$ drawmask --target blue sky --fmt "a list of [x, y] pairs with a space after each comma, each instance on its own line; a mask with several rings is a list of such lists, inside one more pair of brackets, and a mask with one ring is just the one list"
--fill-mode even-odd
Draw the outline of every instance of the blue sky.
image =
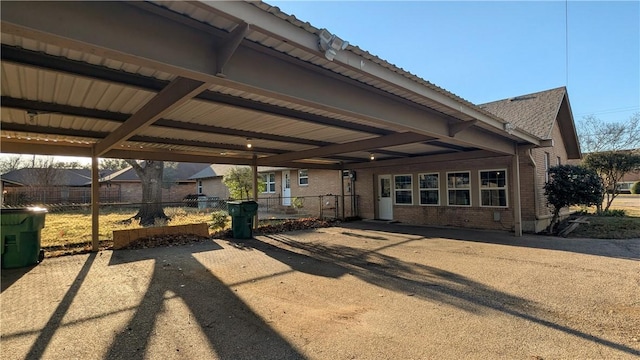
[[325, 28], [345, 40], [399, 67], [476, 104], [563, 86], [567, 86], [575, 121], [579, 122], [585, 115], [592, 114], [606, 122], [624, 122], [635, 112], [640, 112], [640, 1], [613, 2], [561, 1], [512, 1], [506, 2], [450, 1], [270, 1], [266, 2], [318, 28]]

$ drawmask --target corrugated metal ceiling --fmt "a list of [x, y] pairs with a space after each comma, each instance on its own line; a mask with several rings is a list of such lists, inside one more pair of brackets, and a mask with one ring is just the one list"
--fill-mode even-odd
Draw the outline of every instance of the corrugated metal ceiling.
[[[219, 84], [213, 84], [208, 87], [209, 92], [294, 111], [290, 115], [274, 114], [219, 102], [192, 99], [164, 114], [163, 119], [234, 130], [234, 134], [212, 134], [199, 130], [177, 129], [152, 125], [137, 135], [160, 140], [156, 144], [134, 141], [125, 141], [120, 148], [157, 149], [214, 154], [233, 152], [248, 157], [251, 153], [232, 148], [244, 146], [249, 137], [256, 148], [274, 149], [272, 153], [308, 150], [322, 144], [341, 144], [355, 142], [407, 130], [394, 124], [381, 122], [372, 123], [370, 119], [327, 110], [326, 106], [313, 106], [289, 101]], [[136, 113], [156, 96], [157, 92], [136, 86], [7, 61], [1, 63], [2, 73], [2, 96], [42, 103], [105, 111], [123, 115]], [[2, 122], [9, 127], [2, 129], [2, 137], [14, 139], [18, 136], [28, 141], [69, 142], [91, 145], [100, 139], [84, 136], [82, 132], [97, 134], [113, 133], [124, 120], [53, 113], [40, 111], [34, 116], [29, 116], [23, 108], [8, 108], [2, 107]], [[328, 60], [314, 52], [308, 51], [250, 28], [245, 39], [352, 79], [380, 90], [461, 120], [473, 120], [471, 116], [407, 89]], [[10, 34], [2, 33], [2, 44], [103, 67], [121, 72], [169, 82], [177, 79], [176, 75], [152, 68], [101, 57], [91, 53], [73, 50]], [[238, 24], [233, 20], [189, 3], [168, 1], [155, 3], [226, 32], [233, 30]], [[465, 106], [475, 106], [465, 100], [351, 45], [347, 50], [439, 93]], [[442, 151], [442, 147], [417, 143], [390, 147], [380, 153], [381, 157], [398, 157]], [[264, 3], [252, 3], [257, 7], [310, 33], [317, 34], [317, 29]], [[306, 114], [332, 120], [324, 123], [301, 119], [298, 114]], [[354, 151], [340, 156], [367, 159], [369, 151]], [[306, 159], [322, 163], [336, 163], [340, 155], [326, 160]], [[268, 140], [274, 136], [296, 138], [297, 141]], [[32, 133], [19, 126], [32, 126], [40, 128]], [[41, 133], [43, 128], [63, 130], [47, 134]], [[376, 128], [376, 134], [366, 131], [366, 127]], [[198, 142], [207, 146], [192, 146]], [[261, 139], [260, 134], [270, 135]], [[258, 134], [250, 137], [245, 133]]]

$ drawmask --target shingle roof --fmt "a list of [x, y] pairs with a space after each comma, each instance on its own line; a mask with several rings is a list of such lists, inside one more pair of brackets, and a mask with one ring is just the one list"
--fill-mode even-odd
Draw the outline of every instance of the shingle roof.
[[519, 128], [532, 134], [542, 139], [548, 139], [557, 116], [564, 97], [566, 93], [566, 87], [560, 87], [554, 89], [533, 93], [478, 105], [481, 108], [507, 121], [512, 123]]
[[[171, 178], [177, 181], [184, 181], [191, 180], [193, 175], [205, 169], [208, 165], [200, 163], [189, 163], [179, 162], [175, 168], [165, 166], [164, 173], [165, 178], [170, 175]], [[140, 181], [135, 170], [131, 167], [124, 169], [117, 172], [108, 177], [101, 179], [101, 181]]]
[[[232, 168], [241, 167], [250, 167], [245, 165], [238, 165], [216, 164], [212, 164], [201, 171], [193, 175], [188, 179], [200, 179], [207, 178], [220, 177], [224, 176], [229, 173]], [[291, 168], [276, 167], [258, 166], [258, 173], [272, 172], [289, 169]]]
[[[50, 186], [87, 186], [91, 184], [91, 169], [51, 169], [29, 168], [23, 168], [2, 174], [2, 181], [9, 182], [17, 185], [30, 186], [35, 186], [40, 185], [44, 181], [48, 181]], [[104, 176], [110, 174], [113, 170], [101, 170], [99, 175]]]
[[227, 174], [232, 168], [239, 167], [235, 165], [219, 164], [212, 164], [203, 169], [197, 173], [191, 176], [189, 179], [195, 179], [210, 178], [223, 176]]

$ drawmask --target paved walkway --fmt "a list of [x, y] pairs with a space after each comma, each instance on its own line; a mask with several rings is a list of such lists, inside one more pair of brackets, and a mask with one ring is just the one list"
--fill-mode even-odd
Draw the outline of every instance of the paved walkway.
[[358, 222], [337, 227], [264, 236], [238, 243], [219, 240], [178, 247], [96, 253], [48, 259], [36, 267], [2, 270], [0, 358], [6, 359], [442, 359], [529, 359], [533, 358], [630, 359], [640, 357], [640, 239], [619, 241], [551, 238], [539, 236], [515, 238], [512, 234]]

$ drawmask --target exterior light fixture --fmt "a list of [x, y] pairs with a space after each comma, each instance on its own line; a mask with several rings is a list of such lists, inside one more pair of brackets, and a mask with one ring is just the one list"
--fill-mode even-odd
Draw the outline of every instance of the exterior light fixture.
[[370, 159], [371, 161], [375, 160], [375, 156], [372, 152], [370, 155]]
[[247, 138], [247, 142], [246, 147], [249, 149], [253, 148], [252, 147], [251, 139], [249, 138]]
[[322, 29], [318, 35], [319, 39], [318, 44], [320, 50], [325, 52], [325, 58], [332, 62], [338, 51], [344, 50], [349, 44], [348, 42], [341, 39], [335, 35], [331, 34], [328, 30]]

